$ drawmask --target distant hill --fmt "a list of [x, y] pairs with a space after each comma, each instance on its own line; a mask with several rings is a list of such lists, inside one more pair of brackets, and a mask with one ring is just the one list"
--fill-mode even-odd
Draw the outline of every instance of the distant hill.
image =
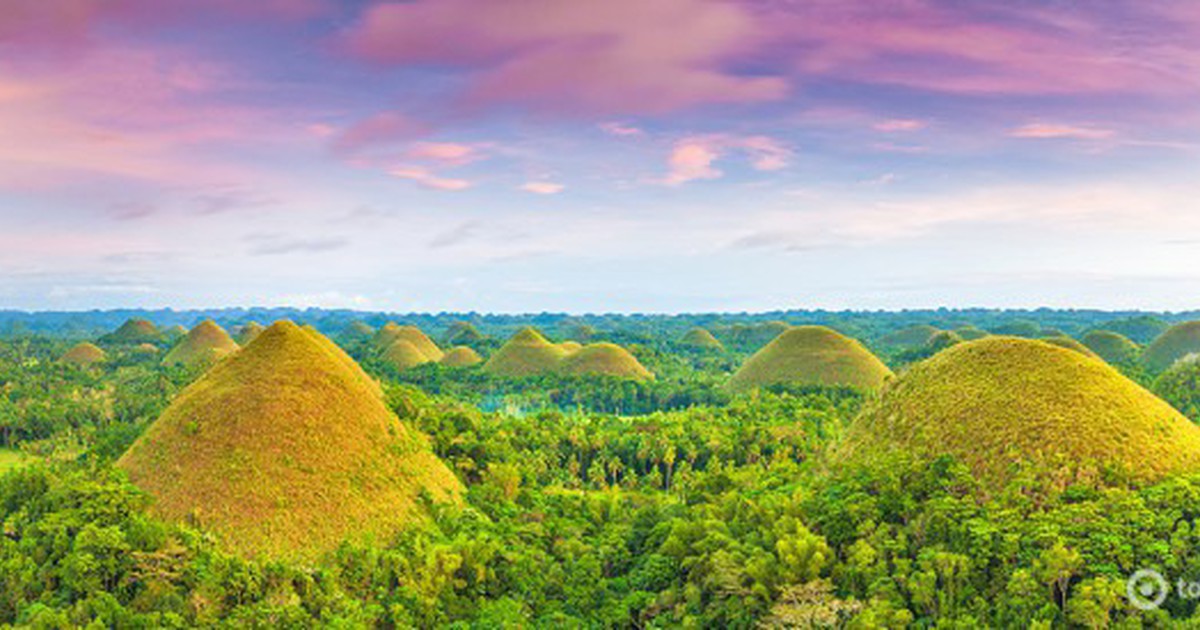
[[624, 348], [612, 343], [592, 343], [563, 358], [558, 368], [558, 372], [569, 375], [604, 375], [637, 380], [652, 380], [655, 376], [648, 370], [631, 354]]
[[789, 329], [749, 358], [733, 376], [729, 385], [737, 391], [779, 383], [791, 383], [828, 386], [841, 385], [863, 388], [876, 388], [892, 375], [891, 370], [860, 343], [826, 327], [816, 326], [801, 326]]
[[520, 377], [553, 372], [557, 369], [559, 362], [567, 353], [563, 348], [551, 343], [539, 332], [531, 328], [524, 328], [511, 338], [492, 355], [484, 366], [484, 370], [498, 376]]
[[206, 367], [218, 361], [227, 355], [238, 350], [239, 346], [228, 334], [225, 330], [210, 320], [206, 320], [195, 327], [167, 353], [163, 360], [164, 365], [182, 365], [188, 367]]
[[1143, 362], [1148, 369], [1155, 372], [1161, 372], [1167, 370], [1176, 361], [1190, 354], [1200, 353], [1200, 321], [1190, 321], [1171, 326], [1146, 347], [1142, 356]]

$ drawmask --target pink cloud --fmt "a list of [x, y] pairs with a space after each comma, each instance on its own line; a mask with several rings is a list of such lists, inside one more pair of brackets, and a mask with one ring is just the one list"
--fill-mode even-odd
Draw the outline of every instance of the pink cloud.
[[705, 0], [608, 0], [604, 2], [527, 2], [519, 0], [419, 0], [415, 2], [378, 4], [370, 7], [344, 37], [349, 51], [361, 58], [385, 65], [427, 64], [459, 67], [472, 72], [466, 100], [475, 104], [514, 103], [545, 110], [575, 113], [661, 113], [700, 104], [762, 102], [784, 97], [788, 84], [778, 77], [744, 76], [727, 70], [726, 65], [754, 48], [758, 31], [754, 15], [738, 4]]
[[738, 150], [744, 153], [754, 169], [762, 171], [772, 171], [785, 168], [791, 152], [775, 139], [765, 136], [737, 136], [725, 134], [687, 137], [675, 143], [668, 160], [668, 173], [660, 182], [664, 184], [676, 186], [690, 181], [721, 178], [724, 173], [714, 165], [731, 150]]
[[874, 129], [885, 133], [908, 132], [917, 131], [923, 129], [928, 126], [927, 122], [921, 120], [911, 119], [890, 119], [877, 122], [873, 126]]
[[1116, 134], [1113, 130], [1088, 126], [1082, 126], [1047, 123], [1031, 123], [1012, 130], [1009, 135], [1016, 138], [1037, 139], [1058, 139], [1099, 140], [1111, 138]]
[[412, 145], [407, 152], [407, 156], [412, 159], [434, 162], [448, 166], [461, 166], [480, 159], [480, 149], [476, 146], [455, 143], [439, 142], [419, 142]]
[[776, 4], [765, 10], [775, 48], [792, 60], [800, 76], [822, 76], [964, 94], [1068, 94], [1118, 92], [1180, 94], [1200, 89], [1200, 58], [1186, 46], [1161, 40], [1171, 31], [1183, 38], [1186, 26], [1156, 9], [1166, 5], [1139, 3], [1137, 16], [1156, 23], [1154, 28], [1132, 29], [1111, 5], [1101, 3], [1058, 10], [1051, 8], [1007, 9], [999, 5], [985, 13], [972, 13], [974, 5], [924, 1], [884, 3], [857, 1], [811, 3], [799, 12], [793, 4]]
[[534, 194], [545, 195], [552, 195], [560, 193], [565, 189], [564, 185], [556, 183], [544, 181], [531, 181], [520, 186], [520, 190]]
[[633, 136], [644, 135], [642, 129], [622, 123], [616, 122], [606, 122], [600, 124], [599, 128], [606, 133], [616, 136]]
[[103, 25], [112, 24], [139, 28], [182, 21], [199, 14], [212, 14], [237, 19], [291, 20], [296, 21], [309, 19], [332, 11], [334, 6], [331, 0], [257, 0], [253, 2], [241, 0], [66, 0], [4, 0], [0, 16], [0, 43], [14, 43], [42, 48], [73, 48], [90, 43], [98, 29]]
[[425, 126], [398, 112], [383, 112], [364, 119], [342, 130], [333, 137], [332, 146], [335, 151], [346, 154], [353, 154], [379, 146], [410, 140], [428, 132]]
[[424, 167], [416, 166], [403, 166], [391, 169], [388, 173], [395, 177], [411, 180], [424, 187], [437, 190], [448, 191], [460, 191], [471, 187], [472, 183], [464, 179], [440, 177]]
[[249, 174], [246, 168], [212, 156], [211, 150], [236, 150], [250, 142], [257, 146], [293, 142], [298, 128], [292, 128], [287, 114], [277, 109], [238, 106], [221, 98], [230, 73], [208, 61], [164, 46], [153, 49], [110, 45], [93, 49], [65, 64], [24, 64], [11, 60], [0, 61], [0, 144], [0, 185], [9, 188], [32, 189], [65, 188], [100, 178], [132, 180], [160, 185], [239, 181]]

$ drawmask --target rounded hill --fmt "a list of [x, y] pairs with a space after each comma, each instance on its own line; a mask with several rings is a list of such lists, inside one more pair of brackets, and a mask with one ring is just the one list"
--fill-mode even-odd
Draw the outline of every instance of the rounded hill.
[[552, 372], [557, 368], [560, 361], [567, 353], [563, 348], [550, 342], [540, 333], [534, 329], [528, 327], [519, 331], [494, 353], [484, 366], [484, 370], [497, 376], [516, 377], [527, 376]]
[[153, 497], [152, 511], [167, 519], [192, 522], [217, 534], [222, 546], [247, 556], [312, 559], [335, 548], [343, 539], [385, 538], [425, 515], [418, 497], [425, 491], [436, 500], [456, 500], [462, 484], [430, 450], [427, 438], [402, 424], [387, 408], [374, 385], [354, 363], [319, 336], [288, 322], [276, 322], [241, 352], [220, 363], [184, 391], [117, 462], [133, 482]]
[[396, 338], [383, 352], [382, 359], [388, 364], [399, 370], [406, 370], [432, 361], [410, 341], [406, 339]]
[[1200, 353], [1200, 321], [1191, 321], [1174, 325], [1166, 330], [1147, 346], [1143, 354], [1143, 363], [1152, 371], [1161, 372], [1171, 367], [1174, 362], [1192, 353]]
[[886, 460], [884, 454], [906, 454], [923, 460], [949, 454], [967, 465], [988, 488], [1002, 487], [1016, 472], [1024, 469], [1063, 487], [1072, 483], [1100, 484], [1103, 474], [1112, 473], [1123, 479], [1153, 480], [1175, 471], [1194, 470], [1200, 463], [1200, 429], [1164, 402], [1101, 361], [1040, 341], [1003, 336], [958, 344], [910, 368], [855, 420], [840, 451], [843, 463], [864, 464]]
[[445, 353], [440, 362], [442, 365], [450, 367], [468, 367], [476, 365], [483, 362], [482, 357], [472, 348], [465, 346], [456, 346]]
[[244, 346], [251, 342], [267, 328], [256, 321], [252, 321], [240, 327], [236, 330], [235, 340], [239, 345]]
[[436, 343], [415, 326], [401, 325], [390, 322], [376, 332], [374, 342], [379, 349], [387, 349], [395, 340], [406, 340], [414, 346], [430, 361], [438, 361], [442, 358], [443, 353]]
[[933, 336], [940, 332], [938, 328], [927, 324], [918, 324], [905, 327], [895, 331], [885, 336], [880, 340], [883, 344], [892, 346], [911, 347], [913, 348], [925, 346], [929, 343]]
[[1107, 362], [1115, 364], [1127, 363], [1136, 359], [1139, 351], [1139, 346], [1127, 337], [1116, 332], [1105, 330], [1094, 330], [1085, 334], [1081, 339], [1082, 343]]
[[680, 339], [680, 345], [698, 349], [719, 351], [725, 349], [722, 343], [708, 330], [700, 327], [696, 327], [687, 331]]
[[1053, 345], [1077, 352], [1088, 357], [1102, 360], [1100, 356], [1084, 344], [1074, 338], [1064, 335], [1042, 337], [1040, 340]]
[[192, 328], [167, 354], [162, 361], [166, 365], [182, 365], [188, 367], [205, 367], [214, 363], [240, 348], [224, 329], [211, 320], [207, 320]]
[[66, 364], [78, 366], [89, 366], [103, 362], [107, 359], [107, 355], [104, 350], [91, 343], [85, 342], [74, 345], [60, 357], [60, 361]]
[[163, 333], [149, 320], [137, 318], [131, 318], [125, 322], [116, 330], [100, 338], [100, 342], [104, 343], [137, 345], [135, 344], [156, 342], [162, 339]]
[[648, 370], [630, 353], [623, 347], [610, 343], [592, 343], [563, 358], [559, 366], [559, 373], [576, 376], [587, 375], [604, 375], [637, 380], [653, 379], [654, 375]]
[[737, 391], [781, 383], [791, 383], [828, 386], [849, 386], [869, 389], [879, 387], [892, 374], [891, 370], [860, 343], [824, 326], [799, 326], [784, 332], [748, 359], [731, 379], [730, 386]]

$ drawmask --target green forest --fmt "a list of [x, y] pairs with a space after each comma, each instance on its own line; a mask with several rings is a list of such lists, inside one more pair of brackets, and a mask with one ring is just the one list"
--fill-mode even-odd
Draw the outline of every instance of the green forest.
[[[1074, 311], [787, 312], [680, 316], [438, 315], [276, 310], [0, 314], [0, 626], [40, 628], [108, 627], [791, 628], [1123, 628], [1200, 626], [1197, 601], [1183, 586], [1200, 580], [1200, 327], [1193, 314]], [[1131, 576], [1145, 569], [1165, 577], [1169, 592], [1133, 591]]]

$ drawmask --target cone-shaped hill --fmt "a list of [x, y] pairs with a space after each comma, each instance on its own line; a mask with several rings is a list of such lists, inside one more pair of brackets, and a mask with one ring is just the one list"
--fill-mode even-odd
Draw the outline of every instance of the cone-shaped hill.
[[1126, 363], [1135, 360], [1139, 351], [1139, 346], [1127, 337], [1115, 332], [1104, 330], [1095, 330], [1087, 333], [1081, 338], [1082, 343], [1107, 362], [1115, 364]]
[[1102, 360], [1100, 356], [1094, 352], [1084, 344], [1073, 338], [1065, 335], [1057, 335], [1041, 338], [1040, 340], [1060, 347], [1075, 351], [1091, 358]]
[[177, 324], [166, 328], [163, 332], [163, 336], [168, 339], [174, 340], [186, 336], [188, 330], [181, 325]]
[[167, 354], [162, 361], [166, 365], [183, 365], [187, 367], [204, 367], [212, 364], [240, 348], [224, 329], [211, 320], [206, 320], [195, 327], [175, 346]]
[[78, 366], [89, 366], [103, 362], [107, 359], [107, 355], [104, 350], [91, 343], [84, 342], [76, 345], [71, 348], [60, 357], [60, 361], [66, 364]]
[[929, 343], [933, 336], [939, 332], [939, 328], [926, 324], [916, 324], [899, 329], [883, 337], [880, 341], [885, 345], [894, 346], [909, 347], [913, 348], [925, 346]]
[[687, 331], [681, 338], [679, 343], [684, 346], [698, 349], [720, 351], [725, 349], [722, 343], [708, 330], [700, 327], [696, 327]]
[[242, 346], [246, 346], [261, 334], [266, 328], [256, 321], [252, 321], [238, 328], [235, 337], [235, 341]]
[[1150, 344], [1146, 348], [1143, 355], [1143, 362], [1151, 370], [1157, 372], [1165, 371], [1177, 360], [1189, 354], [1200, 353], [1200, 321], [1191, 321], [1175, 325], [1165, 331]]
[[749, 358], [733, 376], [729, 385], [736, 391], [780, 383], [790, 383], [831, 386], [843, 385], [867, 389], [879, 387], [892, 374], [891, 370], [857, 341], [824, 326], [799, 326], [788, 330]]
[[887, 455], [905, 454], [923, 460], [950, 454], [970, 467], [986, 488], [1001, 488], [1021, 464], [1039, 479], [1052, 480], [1057, 490], [1071, 483], [1100, 484], [1097, 471], [1114, 472], [1120, 479], [1153, 480], [1175, 471], [1193, 470], [1200, 466], [1200, 429], [1164, 402], [1101, 361], [1041, 341], [1004, 337], [994, 337], [956, 345], [913, 367], [885, 388], [879, 400], [867, 407], [853, 423], [837, 458], [849, 465], [887, 462]]
[[449, 345], [459, 345], [479, 342], [483, 340], [484, 336], [480, 332], [472, 323], [464, 321], [455, 321], [449, 325], [445, 334], [444, 338]]
[[572, 354], [577, 352], [584, 348], [583, 344], [573, 340], [567, 340], [556, 344], [556, 345], [565, 352], [564, 356]]
[[427, 356], [410, 341], [406, 339], [397, 338], [383, 351], [382, 358], [385, 362], [399, 370], [406, 370], [416, 366], [431, 362], [431, 359]]
[[472, 348], [465, 346], [456, 346], [445, 353], [440, 361], [441, 365], [452, 367], [468, 367], [476, 365], [483, 362], [482, 357]]
[[359, 342], [371, 339], [376, 331], [369, 325], [362, 321], [356, 320], [345, 326], [341, 332], [341, 336], [345, 341]]
[[519, 377], [551, 372], [557, 369], [560, 360], [565, 356], [566, 352], [563, 348], [550, 342], [539, 332], [531, 328], [523, 328], [492, 355], [484, 366], [484, 370], [498, 376]]
[[130, 353], [143, 356], [149, 356], [158, 354], [159, 348], [153, 344], [149, 343], [142, 343], [132, 348]]
[[437, 500], [455, 500], [462, 488], [458, 480], [431, 451], [426, 437], [404, 426], [385, 406], [377, 391], [357, 366], [332, 350], [335, 346], [289, 322], [277, 322], [242, 351], [220, 363], [184, 391], [118, 462], [133, 482], [154, 497], [152, 510], [167, 519], [192, 521], [218, 535], [224, 547], [247, 556], [313, 559], [347, 539], [387, 537], [423, 515], [417, 495], [426, 490]]
[[151, 322], [144, 319], [132, 318], [124, 322], [118, 329], [98, 339], [102, 343], [137, 345], [141, 343], [153, 343], [162, 339], [163, 333]]
[[406, 340], [414, 346], [430, 361], [438, 361], [442, 358], [443, 353], [436, 343], [415, 326], [403, 326], [390, 322], [376, 332], [374, 342], [377, 348], [385, 350], [396, 340]]
[[630, 353], [624, 348], [615, 344], [603, 342], [590, 344], [562, 359], [558, 369], [560, 373], [573, 376], [592, 375], [605, 375], [628, 379], [643, 380], [653, 379], [654, 375], [648, 370]]
[[936, 353], [964, 341], [964, 340], [957, 332], [942, 330], [931, 336], [925, 345], [925, 349], [931, 353]]

